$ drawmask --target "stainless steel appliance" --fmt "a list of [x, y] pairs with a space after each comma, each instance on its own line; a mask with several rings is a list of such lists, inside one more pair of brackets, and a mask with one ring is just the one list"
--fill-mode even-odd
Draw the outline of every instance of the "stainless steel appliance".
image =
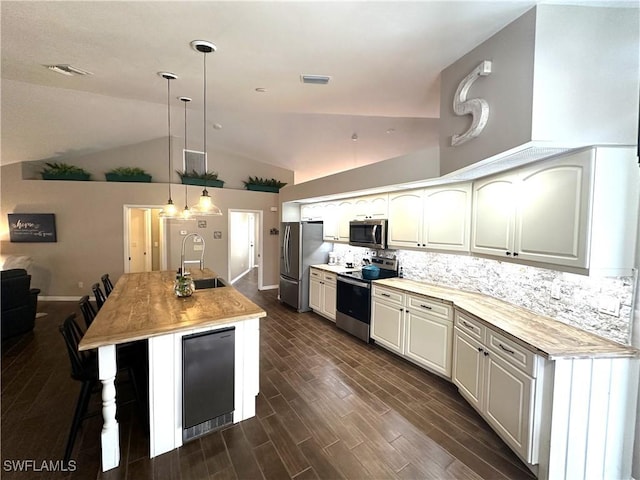
[[387, 249], [387, 220], [379, 219], [380, 220], [370, 219], [372, 220], [350, 221], [349, 228], [349, 243], [350, 245], [376, 249]]
[[309, 266], [315, 264], [323, 264], [327, 262], [328, 252], [332, 250], [332, 244], [323, 240], [323, 222], [286, 222], [281, 224], [280, 251], [280, 270], [279, 293], [280, 301], [295, 308], [300, 312], [309, 311]]
[[[364, 279], [361, 272], [340, 273], [337, 277], [336, 326], [369, 343], [371, 312], [371, 279]], [[380, 267], [378, 278], [389, 278], [398, 276], [398, 260], [374, 256], [371, 260], [371, 264]]]

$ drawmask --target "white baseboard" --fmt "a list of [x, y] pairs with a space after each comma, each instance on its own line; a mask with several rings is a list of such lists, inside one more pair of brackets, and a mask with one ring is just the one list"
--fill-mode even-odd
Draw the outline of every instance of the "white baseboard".
[[266, 285], [268, 286], [264, 286], [258, 290], [264, 291], [262, 290], [270, 290], [279, 288], [279, 285]]
[[[37, 300], [48, 301], [78, 301], [83, 297], [81, 296], [45, 296], [39, 295]], [[91, 301], [95, 301], [95, 297], [90, 297]]]

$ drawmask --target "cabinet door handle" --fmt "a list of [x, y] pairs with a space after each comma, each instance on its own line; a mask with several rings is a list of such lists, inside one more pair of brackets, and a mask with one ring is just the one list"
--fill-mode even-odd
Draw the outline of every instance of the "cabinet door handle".
[[511, 252], [507, 251], [506, 254], [507, 256], [511, 256]]
[[380, 295], [386, 297], [390, 297], [390, 294], [384, 293], [380, 293]]
[[483, 348], [481, 347], [477, 347], [478, 351], [479, 352], [483, 352]]
[[514, 252], [513, 255], [514, 257], [519, 255], [519, 253], [518, 252]]
[[488, 356], [489, 356], [489, 352], [485, 351], [483, 352], [485, 357]]
[[475, 331], [475, 328], [471, 325], [464, 321], [461, 322], [463, 326], [470, 330]]
[[432, 307], [427, 305], [421, 304], [420, 307], [430, 310], [432, 310]]
[[504, 346], [500, 343], [499, 342], [499, 347], [506, 352], [511, 354], [514, 355], [515, 355], [515, 351], [509, 349]]

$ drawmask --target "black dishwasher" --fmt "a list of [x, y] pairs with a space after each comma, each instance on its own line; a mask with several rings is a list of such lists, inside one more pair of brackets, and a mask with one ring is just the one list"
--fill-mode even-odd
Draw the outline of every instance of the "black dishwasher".
[[228, 424], [233, 423], [234, 393], [235, 331], [234, 327], [224, 329], [184, 336], [182, 341], [183, 371], [183, 441], [194, 439]]

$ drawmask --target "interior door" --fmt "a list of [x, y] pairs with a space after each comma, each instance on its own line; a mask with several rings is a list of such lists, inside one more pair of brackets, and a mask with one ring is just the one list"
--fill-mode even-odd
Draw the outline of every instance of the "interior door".
[[132, 208], [129, 211], [129, 271], [131, 273], [149, 271], [151, 268], [151, 258], [148, 251], [150, 244], [150, 213], [148, 209]]

